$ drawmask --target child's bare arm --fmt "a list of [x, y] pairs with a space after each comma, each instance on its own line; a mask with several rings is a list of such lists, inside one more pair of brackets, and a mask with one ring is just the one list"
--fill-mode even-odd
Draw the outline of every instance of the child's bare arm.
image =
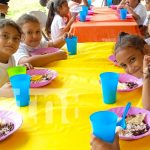
[[0, 96], [3, 97], [13, 97], [13, 93], [12, 88], [10, 83], [8, 82], [9, 83], [5, 83], [0, 89]]
[[54, 62], [52, 61], [62, 60], [67, 58], [67, 52], [63, 51], [64, 50], [59, 50], [59, 51], [52, 53], [41, 55], [37, 55], [30, 57], [23, 57], [19, 60], [19, 64], [28, 63], [29, 63], [33, 66], [35, 67], [39, 67], [47, 65], [49, 63]]
[[28, 63], [23, 63], [25, 64], [20, 64], [20, 66], [25, 66], [27, 70], [32, 69], [33, 69], [33, 66], [32, 65]]
[[117, 7], [117, 9], [123, 8], [126, 2], [126, 0], [121, 0], [121, 1]]
[[126, 0], [121, 0], [120, 5], [121, 3], [121, 5], [126, 3]]
[[66, 32], [69, 32], [71, 26], [76, 19], [76, 16], [72, 16], [65, 27], [65, 28], [62, 29], [62, 34]]
[[133, 9], [134, 8], [132, 8], [127, 4], [126, 3], [125, 7], [128, 11], [131, 15], [132, 14], [135, 20], [139, 20], [140, 18], [140, 16], [135, 13]]
[[72, 34], [68, 32], [64, 32], [66, 33], [62, 33], [64, 34], [57, 39], [58, 40], [53, 41], [49, 41], [48, 46], [48, 47], [52, 47], [61, 48], [65, 43], [65, 38], [70, 37], [72, 37]]
[[49, 41], [48, 46], [49, 47], [61, 48], [65, 43], [65, 40], [63, 36], [60, 37], [54, 41]]
[[143, 67], [143, 77], [144, 75], [143, 84], [142, 95], [142, 99], [143, 107], [148, 110], [150, 110], [150, 95], [149, 97], [150, 89], [150, 56], [144, 56]]

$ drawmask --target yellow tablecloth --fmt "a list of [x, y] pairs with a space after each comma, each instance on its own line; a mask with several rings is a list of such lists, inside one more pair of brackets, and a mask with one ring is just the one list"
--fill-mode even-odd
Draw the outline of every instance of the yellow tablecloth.
[[[20, 129], [11, 136], [2, 142], [0, 142], [0, 150], [61, 150], [89, 150], [90, 146], [91, 126], [89, 118], [90, 114], [96, 111], [101, 110], [105, 110], [114, 107], [121, 106], [125, 106], [128, 101], [131, 101], [133, 106], [141, 107], [141, 88], [131, 92], [117, 93], [117, 102], [111, 105], [107, 105], [103, 103], [101, 89], [99, 83], [99, 74], [106, 71], [123, 72], [121, 68], [115, 66], [108, 60], [108, 56], [112, 53], [113, 43], [85, 43], [83, 44], [78, 44], [78, 54], [73, 56], [69, 56], [68, 60], [64, 60], [52, 63], [46, 66], [46, 68], [53, 69], [58, 72], [58, 77], [54, 79], [52, 83], [42, 88], [35, 89], [32, 91], [35, 95], [31, 95], [31, 103], [28, 107], [24, 107], [20, 108], [15, 105], [15, 100], [11, 98], [0, 98], [0, 109], [16, 111], [22, 114], [23, 118], [23, 123]], [[149, 150], [150, 146], [150, 137], [146, 137], [141, 139], [133, 141], [120, 141], [121, 149], [124, 150]]]

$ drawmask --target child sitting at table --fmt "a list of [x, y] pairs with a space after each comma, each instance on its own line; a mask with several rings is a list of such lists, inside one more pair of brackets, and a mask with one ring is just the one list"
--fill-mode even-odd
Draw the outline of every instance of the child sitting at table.
[[[7, 19], [1, 19], [0, 22], [0, 96], [4, 96], [7, 97], [12, 96], [11, 86], [9, 82], [9, 78], [7, 72], [7, 68], [10, 67], [15, 66], [15, 61], [13, 56], [12, 56], [17, 50], [18, 49], [21, 37], [21, 34], [22, 32], [20, 28], [14, 21]], [[32, 67], [29, 64], [25, 64], [28, 65], [28, 68]]]
[[35, 55], [31, 56], [31, 53], [36, 51], [36, 49], [52, 47], [60, 48], [61, 47], [65, 44], [65, 37], [68, 36], [68, 33], [64, 33], [63, 36], [59, 36], [55, 41], [46, 41], [42, 40], [41, 28], [39, 20], [34, 16], [32, 15], [27, 14], [23, 14], [17, 21], [18, 25], [22, 28], [23, 34], [22, 32], [21, 42], [17, 51], [14, 55], [16, 61], [16, 65], [17, 64], [29, 63], [36, 67], [43, 66], [51, 62], [58, 60], [66, 59], [67, 58], [67, 54], [65, 51], [61, 50], [56, 51], [56, 52], [44, 54], [42, 55]]
[[6, 13], [7, 14], [9, 6], [8, 5], [9, 0], [0, 0], [0, 18], [5, 18]]
[[143, 6], [140, 2], [140, 0], [122, 0], [119, 6], [119, 8], [126, 8], [130, 14], [132, 14], [134, 18], [139, 26], [142, 26], [146, 17], [147, 14], [145, 6]]
[[124, 69], [126, 73], [130, 74], [138, 78], [143, 78], [143, 82], [142, 99], [142, 103], [144, 108], [150, 110], [150, 95], [149, 97], [150, 89], [150, 55], [149, 57], [150, 51], [150, 47], [144, 40], [144, 39], [138, 36], [134, 35], [130, 35], [123, 32], [122, 32], [119, 37], [117, 43], [116, 41], [115, 49], [114, 54], [115, 52], [116, 59], [119, 65], [120, 66]]
[[[147, 25], [146, 28], [147, 26], [147, 31], [150, 36], [150, 16], [147, 21]], [[149, 37], [145, 39], [146, 42], [149, 46], [150, 44], [150, 37]]]
[[56, 40], [56, 39], [64, 34], [64, 33], [69, 31], [72, 24], [75, 21], [76, 17], [77, 16], [71, 16], [73, 17], [69, 18], [69, 9], [68, 4], [66, 0], [52, 0], [54, 1], [49, 1], [48, 6], [49, 11], [46, 25], [46, 32], [49, 37], [50, 33], [51, 35], [52, 40]]
[[[150, 46], [148, 46], [144, 40], [139, 36], [134, 35], [130, 35], [126, 33], [122, 32], [119, 36], [115, 46], [114, 52], [118, 63], [127, 73], [139, 78], [143, 78], [143, 89], [142, 93], [143, 107], [146, 109], [150, 110], [150, 99], [149, 95], [150, 91], [150, 55], [149, 57], [150, 50]], [[90, 144], [91, 144], [91, 149], [94, 150], [120, 150], [119, 143], [119, 138], [117, 134], [113, 143], [108, 143], [94, 136], [92, 136]]]
[[140, 28], [141, 33], [142, 31], [142, 36], [143, 34], [145, 39], [146, 38], [149, 36], [148, 31], [148, 27], [150, 15], [150, 0], [145, 0], [146, 4], [145, 6], [146, 6], [147, 11], [147, 15], [145, 20], [143, 24], [143, 26], [144, 27]]

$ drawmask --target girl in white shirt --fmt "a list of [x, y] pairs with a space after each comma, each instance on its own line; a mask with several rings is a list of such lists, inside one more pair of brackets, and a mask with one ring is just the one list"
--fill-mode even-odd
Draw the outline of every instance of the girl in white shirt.
[[7, 72], [7, 68], [15, 65], [15, 63], [14, 59], [12, 55], [16, 52], [19, 46], [20, 41], [21, 37], [21, 33], [22, 33], [20, 28], [14, 21], [7, 19], [1, 19], [0, 22], [0, 96], [10, 96], [10, 92], [12, 97], [11, 87], [9, 83], [8, 84], [9, 80]]
[[52, 40], [54, 40], [58, 38], [59, 37], [64, 34], [64, 33], [69, 31], [72, 24], [75, 20], [76, 16], [71, 16], [73, 17], [69, 18], [69, 9], [68, 4], [66, 0], [51, 0], [53, 1], [49, 1], [48, 6], [49, 11], [46, 25], [46, 32], [49, 37], [50, 33], [51, 35]]
[[146, 17], [147, 13], [145, 6], [140, 3], [140, 0], [122, 0], [119, 6], [120, 7], [122, 8], [123, 7], [127, 9], [129, 13], [133, 15], [134, 18], [139, 26], [143, 25], [144, 21]]

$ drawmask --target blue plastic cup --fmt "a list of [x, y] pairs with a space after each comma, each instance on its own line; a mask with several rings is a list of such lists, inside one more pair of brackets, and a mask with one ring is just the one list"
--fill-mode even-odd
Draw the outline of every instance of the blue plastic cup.
[[21, 106], [20, 107], [24, 106], [28, 106], [30, 102], [30, 75], [24, 74], [19, 74], [21, 75], [17, 75], [10, 77], [10, 80], [13, 90], [16, 101], [17, 106]]
[[91, 2], [92, 4], [91, 0], [87, 0], [89, 6], [91, 6]]
[[88, 6], [83, 5], [82, 7], [82, 11], [84, 11], [87, 16], [88, 12]]
[[100, 73], [100, 78], [102, 87], [102, 91], [103, 99], [104, 103], [108, 104], [112, 104], [116, 102], [117, 88], [118, 83], [119, 75], [118, 73], [110, 72], [106, 72], [101, 74]]
[[112, 0], [106, 0], [106, 4], [109, 8], [112, 4]]
[[122, 8], [121, 10], [120, 8], [120, 18], [123, 20], [125, 20], [127, 16], [127, 9]]
[[117, 121], [118, 116], [113, 112], [109, 111], [99, 111], [94, 113], [90, 116], [90, 120], [92, 125], [93, 133], [96, 137], [101, 139], [106, 142], [113, 143], [115, 137], [115, 133]]
[[64, 39], [66, 40], [67, 47], [69, 54], [69, 55], [73, 55], [77, 54], [77, 40], [78, 40], [76, 36], [72, 36], [74, 37]]
[[79, 18], [81, 22], [85, 22], [86, 20], [86, 12], [84, 11], [80, 11], [80, 13]]
[[90, 116], [90, 120], [92, 125], [93, 133], [96, 137], [101, 139], [105, 141], [106, 142], [113, 143], [115, 136], [115, 132], [117, 120], [118, 116], [113, 112], [109, 111], [99, 111], [94, 113]]

